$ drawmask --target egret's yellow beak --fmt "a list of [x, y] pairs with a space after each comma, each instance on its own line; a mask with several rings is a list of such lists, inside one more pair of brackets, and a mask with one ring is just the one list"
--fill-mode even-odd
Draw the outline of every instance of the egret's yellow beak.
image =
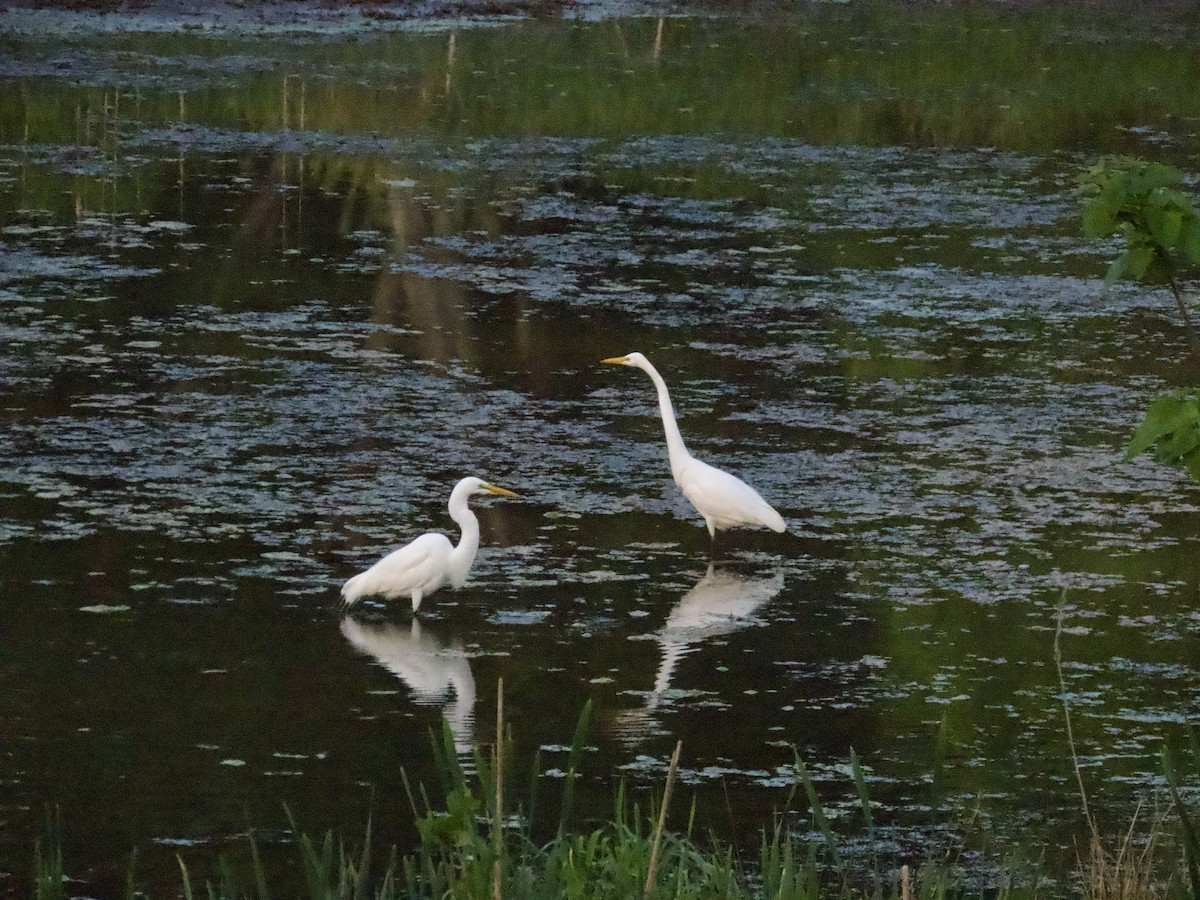
[[628, 361], [628, 356], [620, 356], [616, 357], [606, 358], [600, 361], [603, 364], [624, 364]]
[[480, 487], [490, 493], [497, 495], [515, 498], [521, 498], [521, 496], [513, 491], [487, 483], [482, 483]]

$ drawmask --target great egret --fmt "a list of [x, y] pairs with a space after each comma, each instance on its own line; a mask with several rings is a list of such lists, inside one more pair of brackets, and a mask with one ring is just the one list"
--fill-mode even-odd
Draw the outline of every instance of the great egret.
[[455, 547], [444, 534], [431, 532], [423, 534], [408, 544], [390, 553], [366, 571], [351, 578], [343, 585], [341, 592], [345, 606], [350, 606], [366, 595], [381, 595], [388, 600], [411, 595], [413, 612], [417, 610], [424, 597], [448, 583], [455, 590], [463, 587], [479, 547], [479, 527], [477, 518], [467, 505], [471, 494], [486, 493], [509, 497], [520, 497], [516, 493], [472, 477], [465, 477], [457, 483], [451, 494], [448, 505], [450, 517], [461, 527], [461, 539]]
[[658, 372], [645, 356], [637, 351], [627, 355], [603, 359], [602, 363], [632, 366], [640, 369], [649, 375], [656, 388], [673, 478], [684, 494], [704, 518], [711, 537], [715, 539], [715, 531], [745, 525], [762, 524], [777, 532], [786, 531], [786, 525], [782, 517], [752, 487], [733, 475], [696, 459], [687, 450], [677, 424], [666, 384]]

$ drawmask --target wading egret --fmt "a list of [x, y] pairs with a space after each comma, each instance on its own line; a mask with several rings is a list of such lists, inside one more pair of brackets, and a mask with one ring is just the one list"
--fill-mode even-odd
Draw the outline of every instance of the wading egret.
[[423, 534], [405, 546], [390, 553], [366, 571], [351, 578], [343, 585], [341, 593], [345, 606], [350, 606], [365, 596], [380, 595], [388, 600], [410, 595], [414, 613], [424, 597], [448, 583], [455, 590], [463, 587], [479, 546], [479, 525], [475, 514], [469, 509], [468, 499], [472, 494], [485, 493], [509, 497], [520, 497], [514, 492], [495, 486], [475, 477], [466, 477], [459, 481], [451, 493], [448, 506], [450, 516], [461, 528], [461, 539], [455, 547], [444, 534], [431, 532]]
[[777, 532], [785, 531], [786, 525], [782, 517], [752, 487], [733, 475], [696, 459], [687, 450], [677, 424], [666, 384], [654, 366], [638, 351], [627, 355], [603, 359], [602, 363], [633, 366], [647, 373], [655, 385], [665, 434], [671, 470], [675, 482], [704, 518], [711, 537], [715, 538], [715, 531], [745, 525], [764, 525]]

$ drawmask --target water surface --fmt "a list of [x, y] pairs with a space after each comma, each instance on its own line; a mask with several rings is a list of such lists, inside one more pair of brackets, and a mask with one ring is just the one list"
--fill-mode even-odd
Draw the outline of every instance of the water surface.
[[[1084, 775], [1114, 830], [1159, 787], [1158, 749], [1197, 714], [1199, 492], [1180, 475], [1122, 451], [1149, 398], [1195, 378], [1178, 364], [1187, 343], [1165, 294], [1099, 281], [1114, 248], [1080, 240], [1072, 177], [1100, 151], [1135, 151], [1196, 166], [1195, 58], [1169, 41], [1099, 40], [1074, 26], [1016, 19], [923, 22], [904, 43], [882, 22], [825, 11], [790, 23], [668, 20], [660, 44], [656, 20], [537, 24], [343, 42], [132, 35], [66, 43], [18, 41], [0, 90], [0, 416], [0, 733], [0, 885], [21, 886], [48, 806], [61, 809], [65, 858], [82, 894], [117, 889], [131, 849], [149, 883], [175, 884], [175, 856], [244, 855], [247, 820], [270, 851], [288, 855], [284, 801], [307, 827], [355, 835], [371, 809], [381, 841], [412, 839], [399, 768], [429, 779], [428, 733], [445, 715], [461, 751], [493, 741], [496, 680], [523, 757], [541, 748], [546, 797], [556, 796], [579, 709], [595, 703], [581, 814], [604, 816], [618, 777], [642, 791], [659, 783], [676, 739], [684, 740], [684, 781], [714, 829], [748, 843], [791, 786], [797, 748], [841, 829], [860, 834], [846, 764], [852, 746], [863, 762], [894, 859], [946, 840], [988, 853], [1071, 859], [1080, 821], [1052, 646], [1060, 607], [1065, 678]], [[484, 543], [466, 590], [434, 594], [414, 622], [406, 604], [367, 603], [345, 620], [335, 603], [340, 582], [423, 529], [450, 529], [444, 500], [466, 473], [519, 490], [525, 501], [477, 502]], [[670, 479], [651, 382], [598, 360], [637, 348], [661, 368], [692, 452], [751, 481], [789, 520], [789, 533], [725, 533], [716, 547]], [[1156, 75], [1159, 92], [1137, 105], [1121, 90], [1130, 59]], [[964, 46], [994, 50], [952, 78]], [[936, 784], [939, 729], [948, 751]]]

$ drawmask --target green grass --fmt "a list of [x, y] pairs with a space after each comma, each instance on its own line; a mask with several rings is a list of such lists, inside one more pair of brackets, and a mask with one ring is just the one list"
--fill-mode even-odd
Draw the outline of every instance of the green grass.
[[[875, 826], [864, 768], [853, 751], [849, 762], [868, 850], [852, 855], [834, 829], [798, 754], [795, 781], [781, 808], [788, 811], [799, 794], [807, 804], [811, 822], [804, 835], [792, 830], [782, 812], [761, 827], [757, 850], [744, 854], [702, 830], [694, 808], [670, 808], [680, 749], [673, 755], [661, 798], [643, 805], [630, 799], [623, 784], [618, 786], [610, 819], [593, 828], [572, 826], [572, 788], [585, 746], [591, 704], [582, 711], [572, 744], [562, 800], [547, 840], [534, 838], [533, 800], [514, 803], [504, 789], [513, 774], [512, 733], [504, 728], [502, 699], [498, 704], [497, 734], [503, 736], [487, 754], [476, 750], [472, 776], [462, 766], [447, 722], [431, 741], [442, 800], [434, 803], [427, 787], [403, 779], [419, 837], [416, 849], [404, 854], [394, 848], [380, 860], [374, 857], [370, 819], [359, 847], [352, 849], [330, 832], [317, 839], [305, 833], [288, 810], [299, 876], [289, 885], [273, 885], [251, 829], [248, 833], [249, 864], [238, 867], [221, 857], [201, 882], [183, 857], [179, 856], [180, 883], [167, 895], [222, 900], [237, 898], [303, 897], [312, 900], [356, 900], [396, 898], [459, 898], [541, 900], [608, 898], [713, 898], [779, 900], [932, 900], [975, 897], [997, 898], [1077, 897], [1083, 900], [1197, 900], [1200, 896], [1200, 843], [1194, 811], [1187, 809], [1181, 765], [1189, 765], [1188, 777], [1200, 776], [1200, 751], [1193, 733], [1183, 751], [1164, 750], [1162, 763], [1171, 809], [1152, 818], [1134, 816], [1129, 828], [1107, 841], [1084, 810], [1092, 841], [1081, 852], [1076, 871], [1053, 881], [1037, 880], [982, 891], [945, 851], [932, 848], [924, 863], [899, 868], [881, 862], [875, 846]], [[35, 845], [32, 896], [38, 900], [67, 897], [57, 817], [48, 817], [46, 847]], [[137, 883], [133, 856], [126, 881], [125, 897], [149, 896]]]

